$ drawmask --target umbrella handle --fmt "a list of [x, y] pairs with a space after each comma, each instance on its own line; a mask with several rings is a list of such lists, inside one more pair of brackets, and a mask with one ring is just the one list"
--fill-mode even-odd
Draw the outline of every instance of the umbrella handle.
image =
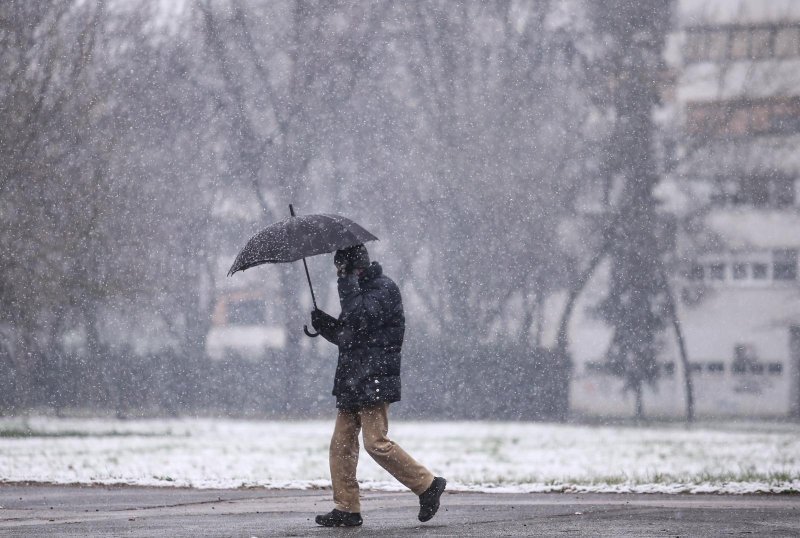
[[320, 333], [312, 333], [308, 330], [308, 326], [306, 325], [304, 325], [303, 329], [306, 335], [313, 338], [314, 337], [316, 337], [320, 335]]

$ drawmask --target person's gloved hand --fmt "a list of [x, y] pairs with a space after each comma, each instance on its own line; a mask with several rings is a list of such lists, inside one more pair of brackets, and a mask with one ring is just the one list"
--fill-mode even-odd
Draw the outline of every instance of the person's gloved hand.
[[338, 326], [338, 320], [320, 309], [316, 309], [311, 312], [311, 318], [312, 326], [316, 331], [329, 330], [335, 330]]
[[349, 263], [344, 263], [336, 265], [337, 275], [338, 278], [344, 278], [348, 276], [352, 272], [352, 268], [351, 268]]

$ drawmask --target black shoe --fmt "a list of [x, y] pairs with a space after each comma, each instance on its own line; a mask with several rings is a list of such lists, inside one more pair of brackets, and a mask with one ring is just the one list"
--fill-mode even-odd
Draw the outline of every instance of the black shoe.
[[430, 487], [423, 493], [419, 496], [420, 500], [420, 509], [418, 518], [421, 522], [425, 522], [431, 519], [438, 511], [440, 503], [440, 498], [446, 487], [446, 480], [441, 477], [435, 477]]
[[359, 513], [350, 513], [335, 509], [326, 514], [316, 516], [315, 520], [318, 525], [329, 527], [337, 527], [342, 526], [349, 527], [362, 525], [363, 521]]

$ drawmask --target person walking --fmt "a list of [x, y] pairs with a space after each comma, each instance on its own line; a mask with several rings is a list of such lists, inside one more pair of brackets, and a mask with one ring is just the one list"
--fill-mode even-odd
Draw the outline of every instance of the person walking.
[[316, 523], [323, 526], [358, 526], [362, 524], [358, 482], [356, 476], [359, 451], [358, 434], [362, 431], [365, 450], [382, 467], [419, 497], [420, 508], [418, 518], [425, 523], [437, 513], [447, 480], [433, 474], [387, 437], [389, 404], [401, 400], [400, 364], [405, 322], [400, 290], [391, 279], [384, 275], [380, 263], [371, 262], [366, 247], [360, 244], [336, 252], [334, 262], [337, 272], [341, 314], [336, 318], [316, 308], [312, 313], [312, 325], [325, 339], [338, 346], [339, 353], [332, 394], [336, 397], [337, 416], [330, 446], [329, 459], [335, 508], [330, 512], [316, 516]]

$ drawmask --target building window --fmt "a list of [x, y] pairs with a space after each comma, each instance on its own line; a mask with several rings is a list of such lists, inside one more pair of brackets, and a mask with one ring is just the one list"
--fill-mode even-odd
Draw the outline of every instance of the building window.
[[720, 373], [724, 372], [724, 363], [720, 361], [715, 361], [717, 362], [709, 362], [707, 365], [707, 371], [711, 373]]
[[749, 59], [749, 37], [750, 31], [743, 29], [734, 31], [731, 35], [730, 58], [736, 60]]
[[760, 365], [763, 372], [763, 366], [758, 362], [758, 358], [754, 348], [750, 345], [744, 344], [739, 344], [734, 347], [734, 359], [732, 363], [732, 370], [734, 374], [741, 375], [750, 372], [756, 373], [756, 371]]
[[772, 56], [772, 31], [768, 29], [754, 29], [750, 35], [750, 57], [753, 59], [765, 59]]
[[776, 174], [772, 175], [758, 175], [739, 178], [716, 178], [714, 182], [714, 189], [710, 199], [715, 206], [740, 206], [745, 205], [755, 207], [770, 207], [781, 208], [793, 206], [795, 202], [795, 178], [783, 175]]
[[774, 45], [774, 50], [775, 56], [782, 58], [796, 56], [800, 53], [800, 28], [794, 27], [789, 27], [776, 30]]
[[700, 60], [702, 57], [702, 44], [703, 34], [700, 32], [687, 32], [683, 55], [685, 61], [691, 63]]
[[689, 279], [693, 281], [703, 281], [705, 274], [704, 266], [700, 264], [692, 264], [689, 273]]
[[754, 280], [766, 280], [768, 277], [768, 265], [765, 263], [752, 263], [752, 275]]
[[789, 249], [784, 250], [777, 250], [773, 251], [773, 280], [792, 281], [797, 280], [797, 269], [798, 261], [797, 250]]
[[702, 32], [696, 31], [698, 32], [688, 32], [686, 35], [686, 41], [684, 51], [684, 57], [687, 62], [695, 62], [703, 59], [703, 55], [705, 34]]
[[728, 32], [723, 30], [707, 32], [705, 43], [707, 53], [704, 58], [713, 61], [720, 61], [724, 60], [727, 54], [728, 44]]
[[665, 375], [669, 377], [673, 376], [675, 372], [675, 363], [671, 361], [663, 363], [663, 370]]
[[594, 375], [606, 374], [604, 375], [610, 374], [609, 366], [608, 363], [596, 361], [590, 361], [585, 364], [585, 371], [589, 374], [596, 374]]
[[766, 284], [770, 282], [795, 282], [800, 280], [800, 257], [798, 249], [780, 249], [772, 251], [742, 252], [730, 252], [723, 260], [715, 259], [694, 262], [689, 265], [683, 277], [693, 284], [726, 285], [746, 285], [753, 283]]
[[266, 315], [264, 302], [259, 300], [243, 300], [245, 301], [232, 302], [228, 303], [226, 319], [229, 325], [261, 325], [265, 323], [266, 319]]
[[755, 207], [765, 207], [769, 205], [769, 184], [767, 179], [762, 177], [748, 177], [741, 180], [741, 187], [734, 201], [739, 205], [749, 205]]
[[774, 134], [791, 134], [800, 132], [800, 97], [776, 97], [774, 98], [749, 99], [709, 102], [698, 102], [686, 104], [686, 130], [691, 135], [707, 137], [738, 137]]
[[783, 364], [779, 362], [775, 362], [773, 363], [769, 363], [768, 366], [768, 373], [772, 375], [781, 375], [783, 371]]
[[725, 279], [725, 264], [721, 263], [713, 263], [708, 266], [709, 272], [709, 279], [714, 280], [720, 281]]
[[773, 103], [770, 108], [769, 115], [769, 120], [764, 130], [759, 132], [767, 133], [786, 134], [797, 133], [800, 129], [800, 112], [794, 99], [780, 99]]
[[[735, 362], [731, 368], [734, 374], [745, 374], [749, 372], [755, 375], [764, 375], [764, 363], [759, 362], [747, 363]], [[783, 365], [779, 363], [774, 363], [769, 365], [769, 371], [772, 375], [779, 374], [783, 371]], [[772, 370], [773, 367], [777, 368], [777, 372]]]
[[715, 177], [713, 184], [713, 190], [710, 195], [710, 202], [716, 206], [727, 206], [732, 204], [739, 190], [738, 183], [736, 180], [724, 177]]
[[778, 176], [770, 183], [771, 189], [770, 196], [772, 203], [775, 207], [789, 207], [795, 205], [795, 179], [787, 176]]
[[745, 107], [737, 107], [737, 113], [747, 115], [747, 117], [742, 119], [742, 129], [738, 131], [764, 133], [770, 132], [772, 113], [772, 104], [762, 101], [753, 103], [749, 108], [749, 110]]
[[702, 363], [695, 362], [691, 362], [689, 365], [689, 371], [693, 373], [698, 373], [702, 372], [703, 368], [703, 367]]
[[687, 63], [704, 61], [721, 62], [728, 60], [740, 61], [745, 60], [758, 60], [772, 58], [787, 58], [800, 56], [800, 27], [796, 26], [765, 26], [714, 28], [695, 28], [687, 31], [684, 58]]

